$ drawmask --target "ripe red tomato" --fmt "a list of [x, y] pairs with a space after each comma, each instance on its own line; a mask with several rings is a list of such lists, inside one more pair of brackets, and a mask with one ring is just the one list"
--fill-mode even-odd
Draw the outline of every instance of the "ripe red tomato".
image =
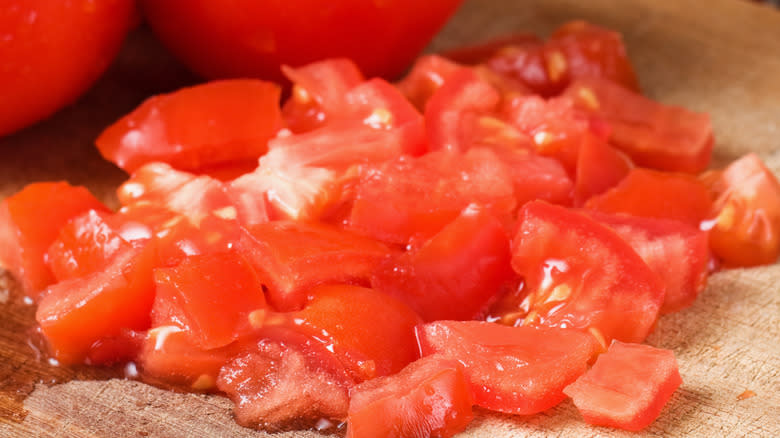
[[401, 73], [460, 4], [461, 0], [438, 0], [425, 2], [424, 7], [414, 0], [377, 1], [347, 0], [323, 2], [316, 0], [283, 0], [261, 1], [243, 0], [227, 2], [216, 0], [142, 0], [141, 4], [148, 22], [162, 42], [190, 68], [208, 78], [241, 77], [259, 77], [282, 80], [280, 64], [296, 66], [326, 58], [339, 57], [352, 58], [368, 77], [381, 76], [392, 78]]
[[97, 2], [92, 0], [58, 1], [42, 0], [5, 0], [0, 9], [0, 59], [2, 63], [0, 70], [0, 94], [2, 101], [0, 108], [0, 136], [10, 133], [45, 118], [66, 105], [71, 103], [87, 89], [109, 65], [118, 52], [125, 35], [135, 22], [135, 2], [131, 0], [106, 0]]

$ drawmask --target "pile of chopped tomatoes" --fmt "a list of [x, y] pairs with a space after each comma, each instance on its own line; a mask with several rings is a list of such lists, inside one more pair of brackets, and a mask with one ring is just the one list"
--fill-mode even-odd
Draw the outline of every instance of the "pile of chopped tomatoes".
[[295, 86], [281, 107], [279, 86], [257, 80], [224, 80], [153, 97], [110, 127], [96, 141], [102, 154], [132, 175], [117, 191], [121, 209], [112, 212], [85, 189], [62, 182], [35, 183], [3, 201], [0, 210], [0, 260], [38, 304], [36, 319], [55, 359], [64, 364], [136, 362], [147, 381], [227, 395], [235, 402], [235, 415], [240, 424], [272, 430], [345, 422], [347, 437], [453, 436], [470, 424], [473, 406], [522, 416], [544, 411], [571, 397], [587, 422], [638, 431], [653, 421], [681, 382], [673, 352], [641, 344], [662, 314], [690, 307], [714, 269], [774, 263], [780, 250], [780, 184], [755, 154], [746, 155], [721, 170], [707, 170], [714, 143], [709, 116], [656, 102], [641, 95], [619, 34], [582, 22], [565, 24], [546, 41], [521, 35], [447, 54], [422, 56], [398, 84], [364, 77], [350, 60], [331, 59], [283, 71]]

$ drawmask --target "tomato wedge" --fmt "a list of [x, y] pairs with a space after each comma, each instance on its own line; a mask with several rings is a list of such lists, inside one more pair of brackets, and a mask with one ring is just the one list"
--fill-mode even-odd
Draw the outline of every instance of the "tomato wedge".
[[[661, 280], [625, 241], [612, 230], [579, 213], [539, 201], [526, 203], [519, 213], [520, 223], [512, 244], [512, 268], [524, 278], [525, 297], [521, 303], [516, 303], [517, 315], [514, 322], [510, 318], [507, 322], [528, 325], [571, 327], [587, 330], [609, 342], [612, 338], [635, 343], [643, 341], [655, 323], [664, 298], [665, 288]], [[516, 318], [525, 316], [522, 322]]]
[[495, 411], [525, 415], [538, 413], [556, 405], [565, 399], [563, 389], [585, 372], [589, 360], [596, 350], [596, 344], [589, 334], [577, 330], [545, 327], [509, 327], [494, 323], [474, 321], [438, 321], [418, 326], [417, 334], [423, 356], [436, 353], [447, 359], [456, 360], [463, 364], [476, 405]]
[[748, 154], [728, 166], [718, 177], [712, 187], [716, 197], [715, 206], [716, 218], [710, 232], [710, 244], [714, 253], [728, 266], [751, 266], [774, 263], [780, 253], [780, 184], [773, 173], [769, 171], [757, 155]]
[[277, 84], [251, 79], [235, 79], [218, 81], [179, 90], [173, 93], [151, 97], [136, 109], [105, 130], [96, 141], [97, 148], [105, 158], [128, 172], [133, 172], [144, 164], [157, 161], [167, 163], [175, 168], [185, 170], [196, 170], [221, 164], [254, 161], [267, 150], [267, 143], [283, 125], [279, 108], [280, 88]]
[[672, 395], [682, 382], [674, 354], [671, 350], [658, 349], [647, 345], [614, 342], [604, 354], [600, 355], [591, 369], [564, 390], [573, 400], [586, 422], [594, 425], [609, 426], [632, 431], [642, 430], [656, 419]]
[[449, 360], [433, 355], [417, 360], [393, 376], [376, 378], [358, 385], [351, 391], [347, 422], [347, 438], [424, 438], [434, 436], [445, 438], [450, 437], [464, 430], [473, 417], [471, 392], [461, 366], [456, 360]]

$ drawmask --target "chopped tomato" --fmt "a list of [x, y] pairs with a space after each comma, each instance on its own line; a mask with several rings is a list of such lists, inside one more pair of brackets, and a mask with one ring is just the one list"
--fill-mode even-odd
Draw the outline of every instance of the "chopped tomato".
[[710, 258], [707, 233], [697, 228], [679, 221], [640, 217], [623, 214], [612, 214], [586, 210], [580, 212], [610, 227], [628, 243], [666, 285], [666, 292], [660, 313], [668, 313], [678, 311], [691, 305], [699, 294], [706, 287]]
[[710, 161], [714, 141], [711, 123], [708, 115], [691, 111], [681, 107], [661, 104], [604, 79], [587, 78], [575, 81], [566, 91], [565, 95], [572, 99], [579, 108], [605, 120], [611, 126], [610, 143], [630, 156], [637, 165], [669, 171], [695, 173], [703, 171]]
[[710, 231], [710, 244], [714, 253], [727, 265], [738, 266], [750, 266], [774, 263], [780, 253], [780, 184], [774, 174], [766, 167], [758, 156], [751, 153], [730, 164], [716, 179], [712, 187], [716, 199], [714, 207], [716, 217]]
[[[421, 322], [419, 316], [404, 303], [390, 296], [368, 288], [342, 284], [319, 286], [310, 290], [311, 300], [302, 310], [285, 316], [284, 325], [312, 337], [338, 358], [355, 381], [359, 382], [379, 376], [386, 376], [397, 372], [418, 357], [414, 327]], [[269, 314], [260, 326], [277, 324], [277, 315]]]
[[147, 100], [135, 110], [105, 130], [95, 142], [103, 157], [131, 173], [148, 162], [164, 162], [177, 169], [194, 170], [211, 167], [219, 164], [254, 161], [267, 150], [267, 143], [281, 127], [282, 121], [279, 108], [280, 88], [277, 84], [249, 79], [238, 79], [214, 82], [183, 89], [170, 94], [156, 96]]
[[292, 94], [282, 107], [282, 112], [288, 128], [294, 133], [307, 132], [322, 126], [327, 123], [331, 117], [338, 116], [344, 106], [343, 97], [351, 89], [364, 81], [364, 77], [356, 65], [350, 59], [338, 58], [318, 61], [295, 68], [287, 66], [282, 66], [283, 73], [293, 84]]
[[432, 236], [458, 215], [463, 208], [472, 203], [483, 205], [502, 221], [510, 216], [515, 208], [514, 185], [510, 171], [494, 152], [481, 148], [470, 150], [464, 154], [451, 151], [436, 151], [417, 158], [405, 157], [380, 165], [361, 168], [361, 175], [349, 221], [350, 228], [383, 241], [406, 245], [412, 236], [424, 239]]
[[642, 430], [657, 418], [665, 405], [682, 382], [673, 351], [655, 348], [647, 345], [614, 342], [605, 353], [599, 356], [592, 368], [564, 390], [573, 400], [586, 422], [594, 425], [615, 427], [632, 431]]
[[109, 214], [96, 210], [91, 210], [72, 219], [60, 229], [59, 234], [50, 247], [46, 255], [46, 260], [55, 278], [59, 281], [82, 276], [104, 268], [109, 262], [114, 254], [127, 249], [130, 245], [112, 228], [105, 218]]
[[154, 258], [154, 247], [148, 246], [141, 248], [129, 248], [116, 254], [106, 268], [81, 277], [63, 281], [48, 288], [42, 296], [36, 314], [36, 320], [48, 342], [53, 356], [63, 364], [75, 364], [83, 362], [94, 343], [104, 338], [116, 336], [124, 329], [144, 330], [150, 326], [150, 312], [154, 295], [154, 286], [152, 280], [152, 270]]
[[121, 329], [117, 335], [104, 337], [94, 342], [91, 347], [84, 360], [84, 364], [91, 365], [104, 366], [130, 362], [136, 360], [141, 351], [144, 342], [145, 332], [128, 329]]
[[368, 285], [370, 275], [381, 260], [393, 253], [389, 247], [372, 239], [330, 225], [287, 221], [275, 221], [250, 227], [249, 232], [240, 240], [238, 247], [257, 271], [267, 291], [267, 298], [275, 309], [284, 311], [299, 310], [307, 300], [308, 288], [325, 283], [352, 283]]
[[483, 80], [473, 71], [469, 69], [461, 69], [450, 75], [441, 87], [432, 95], [425, 108], [425, 121], [429, 145], [432, 150], [464, 151], [469, 148], [470, 132], [479, 115], [492, 113], [499, 104], [501, 97], [497, 90], [487, 82]]
[[[488, 302], [496, 296], [503, 286], [513, 275], [510, 265], [510, 254], [509, 239], [501, 223], [486, 210], [476, 205], [470, 205], [451, 222], [420, 247], [385, 261], [372, 276], [372, 286], [378, 290], [396, 297], [410, 305], [426, 321], [445, 319], [470, 319], [480, 314]], [[442, 306], [442, 302], [447, 302], [448, 306]]]
[[45, 260], [46, 253], [57, 237], [61, 227], [71, 219], [92, 209], [107, 212], [107, 208], [83, 187], [70, 185], [65, 182], [42, 182], [30, 184], [17, 193], [3, 200], [0, 206], [0, 264], [13, 274], [26, 294], [33, 298], [37, 298], [42, 289], [54, 282], [55, 278]]
[[630, 171], [633, 167], [632, 161], [623, 153], [613, 148], [605, 142], [595, 136], [588, 136], [580, 146], [577, 154], [576, 177], [574, 188], [574, 205], [583, 205], [590, 197], [602, 193], [618, 184]]
[[172, 211], [164, 206], [150, 202], [141, 201], [127, 205], [121, 207], [116, 213], [105, 218], [107, 222], [125, 241], [133, 243], [138, 242], [142, 242], [150, 239], [159, 231], [167, 227], [173, 221], [178, 221], [181, 215]]
[[538, 201], [526, 203], [519, 213], [520, 224], [512, 244], [512, 268], [524, 278], [525, 297], [521, 303], [516, 303], [516, 313], [503, 315], [506, 322], [527, 325], [570, 327], [591, 331], [597, 338], [602, 338], [608, 343], [612, 338], [634, 343], [643, 341], [654, 325], [664, 298], [665, 288], [661, 280], [625, 241], [611, 229], [577, 212]]
[[438, 354], [447, 359], [456, 360], [463, 365], [476, 405], [495, 411], [525, 415], [541, 412], [556, 405], [565, 399], [563, 389], [586, 371], [587, 365], [596, 348], [596, 344], [589, 334], [577, 330], [545, 327], [509, 327], [494, 323], [473, 321], [438, 321], [418, 326], [417, 333], [422, 355]]
[[630, 171], [626, 177], [615, 186], [599, 195], [591, 197], [585, 204], [585, 208], [612, 213], [625, 213], [637, 216], [678, 220], [698, 228], [703, 220], [708, 219], [711, 212], [713, 203], [711, 195], [706, 185], [691, 175], [679, 173], [671, 173], [639, 168], [635, 168]]
[[206, 216], [199, 223], [194, 223], [185, 216], [178, 216], [166, 223], [164, 227], [153, 236], [157, 251], [156, 267], [174, 267], [190, 256], [227, 252], [237, 243], [242, 234], [241, 228], [233, 221], [227, 220], [213, 216]]
[[359, 384], [351, 391], [347, 422], [347, 438], [424, 438], [433, 436], [445, 438], [450, 437], [464, 430], [473, 417], [471, 392], [461, 366], [457, 361], [433, 355], [417, 360], [393, 376], [381, 377]]
[[256, 273], [240, 254], [231, 251], [189, 256], [176, 266], [169, 268], [159, 268], [154, 270], [154, 278], [156, 286], [155, 304], [152, 310], [153, 326], [170, 325], [179, 325], [187, 330], [196, 346], [206, 349], [211, 349], [225, 346], [251, 330], [249, 313], [266, 308], [262, 285]]
[[530, 41], [520, 44], [510, 43], [503, 48], [496, 51], [485, 63], [493, 70], [519, 79], [535, 92], [543, 96], [559, 95], [574, 78], [595, 77], [617, 83], [633, 90], [638, 90], [638, 81], [626, 53], [622, 38], [618, 33], [581, 21], [573, 21], [563, 25], [554, 32], [546, 43], [540, 44]]
[[247, 427], [260, 427], [269, 431], [288, 429], [292, 427], [313, 427], [323, 419], [341, 420], [346, 417], [349, 403], [349, 390], [355, 385], [341, 365], [321, 344], [312, 339], [296, 333], [277, 329], [271, 333], [267, 332], [265, 338], [232, 359], [221, 369], [217, 382], [217, 388], [232, 399], [235, 405], [234, 411], [237, 422]]
[[440, 55], [445, 58], [461, 64], [472, 65], [483, 64], [487, 62], [492, 58], [501, 54], [506, 51], [510, 51], [514, 48], [535, 48], [545, 42], [536, 35], [532, 33], [516, 33], [498, 37], [485, 42], [470, 46], [462, 46], [445, 52]]

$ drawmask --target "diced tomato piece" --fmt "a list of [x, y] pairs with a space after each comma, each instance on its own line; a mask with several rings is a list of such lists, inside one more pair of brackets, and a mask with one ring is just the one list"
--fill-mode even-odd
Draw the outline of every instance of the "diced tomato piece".
[[730, 164], [719, 176], [714, 183], [712, 188], [716, 198], [715, 205], [716, 219], [710, 231], [710, 244], [714, 253], [728, 266], [751, 266], [774, 263], [780, 253], [780, 184], [774, 174], [765, 166], [757, 155], [751, 153]]
[[510, 44], [496, 51], [485, 63], [493, 70], [519, 79], [535, 92], [544, 96], [558, 95], [574, 79], [586, 77], [595, 77], [614, 82], [633, 90], [638, 90], [638, 81], [629, 60], [620, 34], [583, 21], [573, 21], [563, 25], [554, 32], [546, 43], [540, 44], [531, 41], [521, 44]]
[[343, 58], [335, 58], [315, 62], [295, 68], [283, 65], [282, 70], [285, 75], [293, 84], [292, 94], [282, 107], [282, 113], [289, 129], [296, 133], [308, 132], [324, 125], [334, 116], [338, 116], [344, 107], [344, 95], [354, 87], [364, 81], [364, 77], [353, 61]]
[[387, 245], [361, 235], [329, 225], [288, 221], [276, 221], [249, 227], [249, 233], [239, 241], [239, 248], [256, 270], [262, 282], [267, 288], [267, 298], [275, 309], [284, 311], [299, 310], [307, 300], [307, 292], [311, 287], [325, 283], [351, 283], [368, 285], [370, 275], [381, 260], [394, 252]]
[[279, 85], [254, 79], [235, 79], [210, 82], [150, 98], [133, 111], [105, 130], [95, 142], [103, 157], [129, 172], [134, 172], [143, 165], [152, 162], [165, 162], [175, 168], [185, 170], [196, 170], [221, 164], [255, 160], [267, 151], [267, 143], [283, 125], [279, 108], [280, 90]]
[[472, 69], [461, 69], [449, 76], [441, 87], [432, 95], [425, 108], [425, 121], [430, 150], [466, 151], [470, 145], [470, 129], [480, 115], [492, 113], [500, 102], [501, 96], [494, 87], [482, 79]]
[[170, 210], [187, 216], [197, 223], [206, 215], [211, 214], [221, 215], [223, 211], [234, 218], [237, 214], [230, 198], [227, 194], [223, 183], [213, 178], [203, 175], [198, 176], [190, 173], [173, 169], [169, 164], [155, 162], [144, 165], [135, 171], [131, 177], [117, 189], [117, 195], [123, 206], [145, 201], [161, 205]]
[[407, 123], [420, 120], [423, 114], [394, 86], [381, 78], [375, 78], [355, 86], [341, 97], [344, 106], [344, 116], [359, 119], [366, 125], [378, 129], [389, 129], [402, 126]]
[[32, 298], [37, 298], [42, 289], [54, 282], [55, 278], [45, 260], [45, 256], [50, 246], [57, 237], [60, 230], [69, 220], [91, 209], [107, 212], [107, 208], [83, 187], [72, 186], [65, 182], [42, 182], [30, 184], [17, 193], [3, 200], [0, 206], [0, 264], [12, 274], [20, 283], [25, 293]]
[[514, 48], [528, 48], [537, 47], [543, 43], [544, 41], [536, 35], [531, 33], [515, 33], [502, 36], [470, 46], [462, 46], [445, 52], [440, 55], [445, 58], [461, 64], [471, 65], [482, 64], [505, 51], [511, 50]]
[[150, 326], [150, 313], [154, 296], [154, 286], [152, 280], [152, 270], [154, 259], [154, 249], [151, 245], [140, 248], [129, 248], [117, 254], [106, 268], [81, 277], [64, 281], [49, 287], [43, 295], [36, 313], [36, 320], [48, 342], [53, 356], [63, 364], [74, 364], [83, 362], [93, 344], [104, 338], [116, 336], [124, 329], [144, 330]]
[[343, 420], [346, 416], [349, 404], [349, 391], [354, 385], [342, 366], [316, 341], [298, 334], [277, 331], [273, 335], [260, 341], [252, 348], [234, 358], [221, 369], [216, 387], [233, 400], [235, 417], [239, 424], [249, 427], [261, 427], [269, 432], [291, 428], [313, 427], [323, 419]]
[[498, 294], [504, 284], [514, 275], [511, 269], [509, 239], [501, 223], [486, 210], [475, 205], [470, 205], [457, 217], [418, 249], [413, 249], [395, 258], [386, 260], [372, 277], [372, 287], [396, 297], [410, 305], [426, 321], [445, 319], [470, 319], [480, 314], [491, 299]]
[[189, 256], [176, 266], [169, 268], [159, 268], [154, 271], [156, 289], [155, 304], [152, 310], [152, 320], [154, 326], [174, 324], [183, 326], [194, 341], [196, 346], [206, 349], [211, 349], [225, 346], [251, 330], [248, 317], [251, 312], [265, 309], [266, 305], [262, 285], [254, 270], [240, 254], [232, 251]]
[[445, 82], [452, 74], [463, 68], [463, 67], [446, 59], [446, 58], [436, 55], [426, 55], [417, 59], [409, 72], [402, 80], [398, 82], [397, 86], [404, 96], [420, 111], [424, 111], [427, 104], [430, 98]]
[[574, 108], [572, 101], [567, 98], [557, 98], [545, 100], [537, 96], [523, 96], [514, 98], [505, 105], [504, 111], [510, 123], [532, 138], [536, 149], [539, 154], [552, 157], [560, 161], [571, 175], [575, 175], [579, 151], [582, 144], [590, 140], [591, 136], [599, 136], [604, 134], [598, 125], [594, 126], [594, 122], [584, 113]]
[[55, 278], [59, 281], [82, 276], [104, 268], [109, 262], [113, 255], [130, 247], [129, 243], [124, 240], [106, 221], [107, 213], [90, 210], [85, 213], [72, 219], [62, 227], [57, 238], [48, 249], [47, 256], [47, 261]]
[[570, 205], [574, 184], [567, 171], [559, 161], [552, 158], [546, 157], [521, 149], [509, 150], [498, 148], [492, 148], [508, 167], [514, 180], [515, 198], [519, 207], [527, 202], [538, 199], [547, 201], [555, 204]]
[[632, 431], [642, 430], [654, 421], [660, 414], [664, 406], [682, 382], [673, 351], [655, 348], [647, 345], [614, 342], [606, 353], [599, 356], [592, 368], [573, 383], [565, 388], [565, 393], [572, 398], [576, 407], [589, 424], [614, 427]]
[[576, 179], [574, 189], [574, 205], [581, 205], [592, 196], [597, 195], [613, 187], [626, 177], [633, 167], [633, 162], [623, 153], [613, 148], [605, 142], [595, 136], [588, 136], [580, 146], [577, 156], [576, 173]]
[[347, 420], [347, 438], [424, 438], [433, 436], [445, 438], [450, 437], [464, 430], [473, 418], [471, 392], [461, 366], [457, 361], [433, 355], [417, 360], [395, 375], [377, 378], [357, 385], [352, 391]]
[[587, 329], [608, 342], [613, 338], [631, 342], [642, 342], [653, 327], [664, 299], [665, 288], [661, 280], [625, 241], [611, 229], [579, 213], [539, 201], [526, 203], [519, 212], [520, 224], [512, 244], [512, 267], [524, 278], [525, 300], [516, 306], [519, 315], [527, 311], [523, 324], [568, 327]]
[[706, 185], [695, 177], [687, 174], [664, 172], [640, 168], [636, 168], [631, 170], [625, 178], [612, 188], [599, 195], [591, 197], [585, 204], [585, 208], [612, 213], [625, 213], [637, 216], [678, 220], [698, 228], [703, 220], [707, 219], [711, 213], [713, 203], [711, 195]]
[[[402, 302], [388, 295], [363, 287], [340, 284], [319, 286], [310, 290], [311, 300], [301, 311], [285, 315], [281, 320], [283, 325], [310, 336], [320, 342], [340, 360], [356, 382], [396, 373], [419, 356], [413, 328], [422, 321], [417, 314]], [[279, 315], [269, 314], [263, 324], [273, 326], [278, 323]]]
[[483, 205], [503, 222], [512, 215], [516, 205], [512, 175], [507, 166], [490, 150], [480, 148], [468, 150], [465, 154], [449, 151], [436, 151], [417, 158], [405, 157], [382, 165], [362, 167], [360, 179], [349, 221], [349, 227], [380, 240], [405, 245], [413, 235], [424, 239], [433, 235], [456, 217], [464, 207], [472, 203]]
[[628, 243], [666, 285], [666, 292], [660, 313], [676, 312], [691, 305], [699, 294], [706, 287], [710, 259], [708, 236], [706, 232], [679, 221], [640, 217], [622, 214], [611, 214], [588, 210], [584, 210], [580, 212], [610, 227]]
[[589, 334], [577, 330], [545, 327], [509, 327], [494, 323], [474, 321], [438, 321], [418, 326], [417, 334], [423, 356], [437, 353], [446, 358], [460, 362], [464, 367], [476, 405], [495, 411], [525, 415], [541, 412], [556, 405], [565, 399], [563, 389], [586, 371], [588, 361], [595, 352], [596, 344]]
[[217, 378], [222, 367], [226, 364], [235, 356], [244, 352], [247, 348], [254, 347], [257, 341], [252, 338], [240, 340], [220, 348], [206, 350], [197, 346], [185, 329], [177, 325], [164, 325], [150, 329], [143, 341], [137, 357], [144, 379], [151, 382], [177, 386], [187, 390], [206, 391], [212, 391], [216, 389]]
[[610, 143], [630, 156], [637, 165], [670, 171], [697, 173], [703, 171], [710, 162], [714, 142], [712, 128], [709, 115], [695, 112], [680, 107], [661, 104], [609, 81], [590, 78], [577, 80], [566, 90], [565, 95], [571, 98], [579, 108], [603, 119], [611, 126]]

